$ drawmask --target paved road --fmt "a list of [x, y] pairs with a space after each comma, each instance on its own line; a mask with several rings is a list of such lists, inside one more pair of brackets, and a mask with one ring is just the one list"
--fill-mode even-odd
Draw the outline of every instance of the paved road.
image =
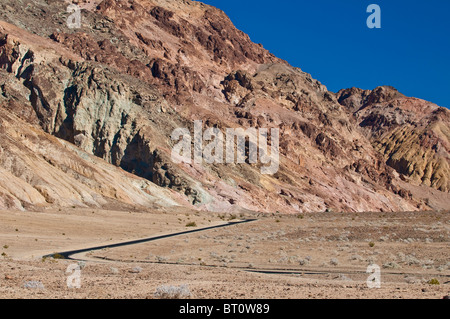
[[231, 222], [224, 224], [191, 230], [164, 235], [136, 240], [118, 243], [87, 248], [76, 250], [67, 251], [55, 253], [43, 256], [44, 258], [53, 257], [57, 256], [60, 259], [77, 259], [75, 258], [71, 258], [71, 256], [78, 254], [110, 248], [114, 248], [133, 245], [150, 242], [163, 239], [179, 236], [195, 233], [201, 232], [214, 229], [222, 228], [245, 223], [256, 221], [258, 219], [247, 219], [247, 220]]
[[[57, 254], [59, 259], [78, 260], [80, 259], [71, 257], [75, 255], [100, 250], [107, 248], [112, 248], [135, 245], [184, 235], [201, 232], [209, 230], [221, 228], [257, 221], [257, 219], [249, 219], [247, 220], [231, 222], [219, 225], [185, 231], [136, 240], [112, 244], [92, 247], [83, 249], [66, 251], [47, 255], [43, 257], [53, 257]], [[363, 271], [347, 270], [339, 269], [341, 270], [317, 269], [255, 269], [237, 267], [233, 269], [257, 273], [266, 274], [291, 275], [295, 274], [308, 275], [340, 274], [367, 274]], [[416, 273], [394, 272], [386, 272], [385, 270], [384, 274], [404, 276], [407, 275], [417, 275]], [[448, 278], [450, 275], [439, 273], [435, 275]], [[450, 284], [449, 280], [443, 284]]]

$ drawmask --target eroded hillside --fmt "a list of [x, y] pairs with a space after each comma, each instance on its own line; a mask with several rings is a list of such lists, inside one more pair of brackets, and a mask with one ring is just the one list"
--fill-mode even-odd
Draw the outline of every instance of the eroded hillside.
[[[68, 157], [75, 161], [96, 156], [96, 164], [114, 170], [109, 181], [92, 174], [77, 176], [89, 188], [90, 196], [81, 196], [79, 191], [59, 191], [70, 187], [58, 184], [69, 173], [60, 169], [62, 164], [39, 167], [25, 165], [32, 175], [54, 176], [54, 180], [47, 180], [44, 188], [3, 160], [1, 166], [5, 177], [2, 183], [3, 207], [26, 207], [24, 197], [7, 185], [10, 174], [31, 199], [30, 204], [103, 205], [90, 197], [105, 196], [126, 203], [148, 205], [146, 193], [157, 192], [152, 201], [161, 201], [165, 204], [195, 205], [199, 209], [214, 211], [229, 211], [244, 209], [267, 212], [344, 211], [404, 211], [444, 207], [433, 206], [433, 202], [411, 192], [402, 186], [405, 181], [435, 188], [448, 197], [448, 126], [448, 111], [425, 101], [407, 98], [392, 89], [384, 88], [370, 92], [354, 89], [335, 94], [308, 74], [275, 57], [236, 28], [222, 11], [195, 1], [111, 1], [81, 1], [82, 27], [70, 30], [66, 25], [67, 3], [49, 0], [25, 1], [3, 1], [0, 26], [0, 101], [4, 126], [36, 131], [36, 146], [41, 138], [51, 145], [33, 148], [29, 153], [18, 147], [5, 153], [6, 139], [1, 140], [2, 156], [13, 160], [39, 153], [40, 159], [55, 157], [61, 145], [74, 145]], [[194, 120], [202, 120], [204, 128], [280, 128], [280, 169], [273, 175], [261, 175], [260, 164], [176, 164], [170, 159], [174, 142], [170, 135], [177, 127], [193, 130]], [[128, 188], [120, 180], [134, 175], [137, 182]], [[123, 192], [119, 197], [109, 193], [120, 187]], [[17, 137], [8, 133], [15, 143], [24, 143]], [[92, 185], [112, 187], [107, 192]]]

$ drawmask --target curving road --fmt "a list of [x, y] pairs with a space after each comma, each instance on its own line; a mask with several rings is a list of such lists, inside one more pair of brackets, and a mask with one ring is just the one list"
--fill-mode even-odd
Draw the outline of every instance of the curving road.
[[[72, 258], [72, 256], [85, 253], [104, 249], [135, 245], [179, 236], [201, 232], [209, 230], [221, 228], [257, 221], [259, 219], [248, 219], [241, 221], [229, 222], [224, 224], [174, 233], [130, 241], [98, 246], [87, 248], [67, 251], [45, 255], [44, 257], [53, 257], [57, 256], [57, 258], [62, 259], [75, 260], [79, 261], [82, 259], [76, 258]], [[343, 269], [337, 270], [332, 270], [328, 269], [324, 270], [320, 269], [254, 269], [246, 267], [237, 267], [233, 269], [263, 274], [282, 275], [312, 275], [335, 274], [346, 274], [350, 275], [355, 274], [366, 274], [366, 271], [344, 270]], [[386, 272], [385, 270], [384, 274], [403, 276], [408, 275], [417, 275], [417, 273], [401, 272]], [[450, 278], [450, 275], [440, 273], [435, 275], [442, 277]], [[443, 284], [450, 284], [449, 280]], [[104, 259], [111, 261], [118, 261], [116, 260]], [[219, 266], [210, 266], [213, 267], [221, 267]]]
[[133, 245], [155, 241], [169, 238], [179, 236], [195, 233], [201, 232], [214, 229], [222, 228], [245, 223], [253, 222], [258, 219], [248, 219], [243, 221], [229, 222], [224, 224], [191, 230], [153, 237], [124, 242], [106, 245], [97, 246], [93, 247], [76, 250], [67, 251], [50, 254], [43, 256], [45, 258], [53, 257], [57, 256], [57, 258], [61, 259], [78, 260], [75, 258], [71, 258], [71, 256], [78, 254], [110, 248], [114, 248]]

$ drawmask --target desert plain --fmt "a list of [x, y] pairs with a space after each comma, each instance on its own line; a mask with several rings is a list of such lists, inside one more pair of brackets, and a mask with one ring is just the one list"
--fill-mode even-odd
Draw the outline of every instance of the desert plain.
[[[349, 299], [402, 299], [406, 298], [440, 299], [450, 294], [449, 212], [357, 213], [318, 213], [291, 215], [277, 214], [257, 214], [246, 210], [231, 214], [191, 211], [181, 208], [171, 208], [161, 211], [140, 211], [77, 209], [48, 209], [34, 212], [0, 211], [0, 238], [0, 298], [141, 299], [168, 298], [215, 299]], [[380, 270], [380, 288], [369, 288], [367, 280], [371, 274], [366, 272], [369, 265], [377, 265]], [[79, 288], [68, 286], [68, 278], [73, 273], [67, 270], [70, 265], [77, 265], [81, 275]], [[184, 288], [183, 296], [159, 295], [162, 287]], [[96, 250], [92, 248], [161, 236], [160, 239]], [[85, 249], [86, 251], [63, 258], [59, 253]]]

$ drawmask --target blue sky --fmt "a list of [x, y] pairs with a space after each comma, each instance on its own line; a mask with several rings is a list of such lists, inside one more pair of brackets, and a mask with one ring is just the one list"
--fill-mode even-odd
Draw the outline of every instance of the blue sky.
[[[272, 53], [307, 72], [327, 86], [330, 91], [337, 92], [340, 88], [359, 87], [365, 89], [372, 89], [381, 85], [392, 85], [405, 95], [425, 99], [442, 106], [450, 107], [450, 0], [444, 0], [370, 0], [289, 0], [203, 0], [203, 2], [222, 9], [231, 19], [237, 28], [247, 33], [254, 42], [260, 43]], [[366, 11], [368, 4], [378, 4], [381, 9], [381, 29], [369, 29], [365, 23], [369, 15]]]

